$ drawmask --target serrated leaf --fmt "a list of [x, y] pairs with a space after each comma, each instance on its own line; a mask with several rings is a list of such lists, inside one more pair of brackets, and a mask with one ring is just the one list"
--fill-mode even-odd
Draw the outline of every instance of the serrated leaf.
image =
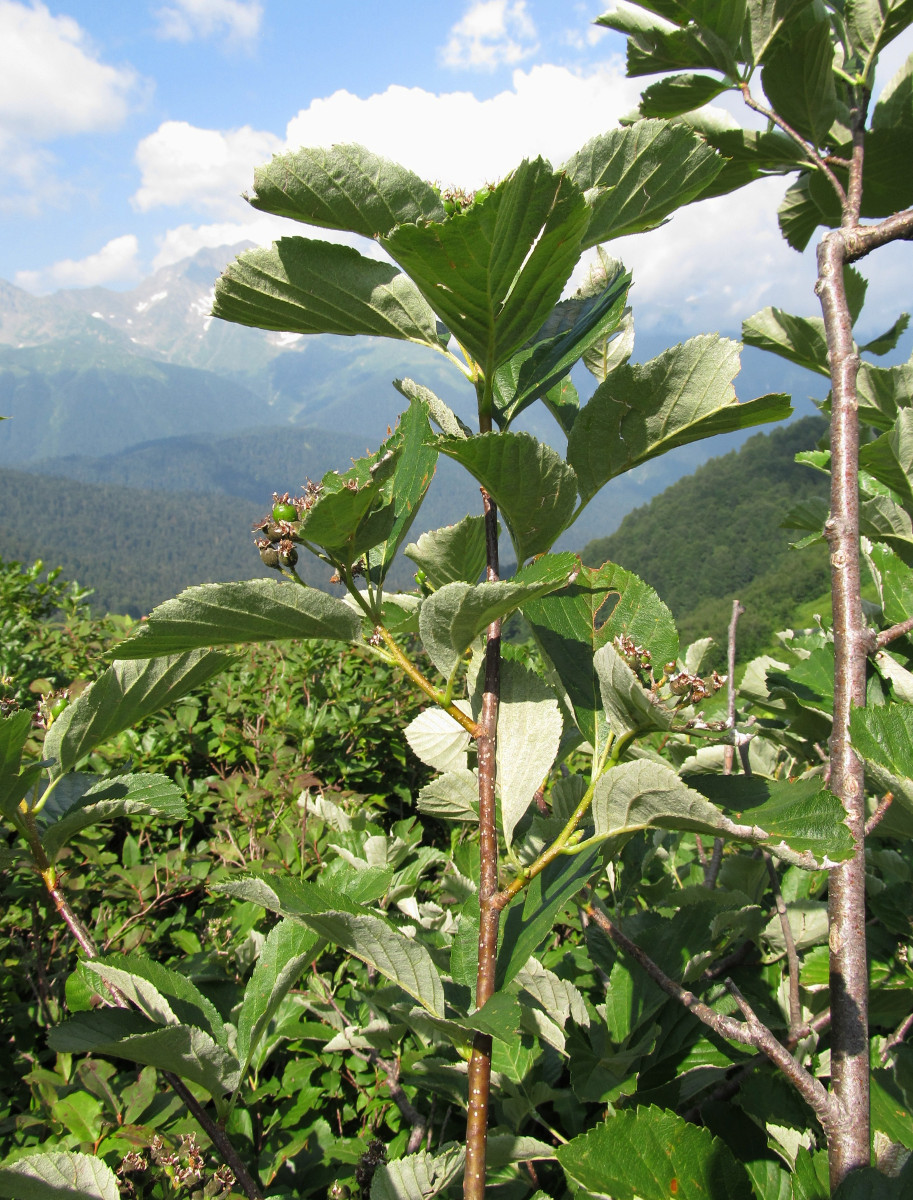
[[811, 196], [811, 179], [815, 172], [810, 170], [803, 170], [787, 190], [778, 209], [778, 222], [782, 235], [791, 247], [800, 252], [805, 250], [819, 225], [824, 224], [825, 218]]
[[157, 1024], [164, 1025], [184, 1024], [202, 1027], [221, 1045], [228, 1047], [225, 1027], [215, 1007], [188, 978], [144, 956], [134, 954], [114, 954], [82, 962], [82, 969], [99, 977], [116, 988], [136, 1005], [142, 1013]]
[[667, 730], [671, 727], [673, 718], [670, 710], [655, 702], [653, 696], [642, 684], [613, 643], [607, 643], [594, 655], [593, 664], [599, 681], [602, 706], [609, 727], [616, 737], [649, 730]]
[[441, 223], [399, 225], [379, 243], [408, 273], [423, 296], [488, 378], [538, 329], [558, 299], [578, 259], [590, 213], [581, 192], [565, 172], [556, 172], [542, 158], [524, 162], [481, 201]]
[[503, 428], [537, 398], [543, 398], [552, 387], [558, 384], [576, 362], [595, 346], [604, 344], [617, 328], [623, 313], [631, 278], [620, 263], [613, 263], [614, 271], [601, 290], [593, 294], [578, 295], [558, 303], [531, 340], [496, 371], [493, 382], [497, 420]]
[[460, 772], [466, 769], [467, 752], [471, 741], [470, 734], [444, 710], [436, 707], [429, 707], [418, 714], [409, 724], [404, 731], [407, 742], [417, 757], [427, 765], [440, 772]]
[[883, 767], [893, 775], [913, 780], [913, 704], [896, 703], [886, 705], [852, 709], [850, 716], [850, 733], [852, 743], [858, 754], [867, 761]]
[[46, 737], [44, 755], [57, 761], [50, 771], [54, 777], [70, 770], [97, 746], [126, 729], [134, 727], [145, 717], [165, 707], [221, 672], [231, 660], [230, 655], [197, 649], [187, 653], [143, 661], [116, 661], [78, 697], [70, 703], [53, 723]]
[[903, 622], [913, 611], [913, 571], [888, 545], [876, 544], [869, 547], [866, 557], [878, 589], [886, 622], [891, 624]]
[[642, 94], [640, 102], [640, 110], [647, 118], [664, 118], [677, 116], [709, 103], [728, 88], [726, 80], [689, 72], [670, 76], [646, 88]]
[[746, 1171], [725, 1144], [706, 1129], [687, 1122], [676, 1114], [652, 1106], [633, 1109], [618, 1111], [604, 1123], [558, 1148], [556, 1155], [569, 1178], [591, 1193], [610, 1194], [618, 1200], [669, 1200], [670, 1195], [679, 1200], [717, 1200], [721, 1195], [730, 1200], [755, 1200]]
[[900, 410], [909, 406], [913, 400], [913, 362], [909, 361], [889, 368], [876, 367], [866, 362], [861, 363], [857, 378], [860, 420], [885, 430], [892, 428]]
[[465, 1158], [465, 1147], [453, 1146], [442, 1154], [433, 1155], [426, 1151], [404, 1156], [389, 1163], [382, 1163], [375, 1172], [372, 1179], [370, 1193], [371, 1200], [428, 1200], [442, 1191], [458, 1178], [463, 1169]]
[[122, 816], [154, 816], [175, 820], [182, 820], [188, 812], [180, 789], [164, 775], [126, 775], [102, 778], [91, 787], [74, 796], [72, 805], [59, 815], [50, 805], [43, 814], [44, 821], [53, 821], [41, 830], [42, 845], [49, 859], [53, 860], [59, 851], [77, 832], [99, 822]]
[[792, 412], [787, 395], [770, 395], [739, 404], [732, 382], [740, 368], [738, 343], [714, 335], [695, 337], [644, 364], [626, 365], [613, 372], [581, 411], [568, 440], [568, 460], [576, 473], [582, 499], [586, 502], [610, 479], [671, 449], [723, 432], [730, 432], [764, 422], [783, 419]]
[[502, 832], [506, 844], [510, 846], [515, 828], [528, 809], [538, 788], [543, 785], [553, 765], [561, 738], [563, 723], [557, 700], [553, 692], [539, 676], [515, 662], [505, 661], [501, 663], [501, 689], [496, 746], [497, 760], [496, 778], [501, 801]]
[[546, 968], [532, 956], [516, 976], [517, 984], [563, 1027], [570, 1017], [579, 1025], [589, 1026], [590, 1018], [583, 996], [571, 981], [562, 978]]
[[315, 589], [270, 579], [260, 579], [238, 583], [215, 583], [189, 588], [175, 598], [155, 608], [135, 634], [117, 646], [118, 659], [148, 658], [207, 646], [265, 642], [284, 639], [315, 638], [352, 642], [361, 641], [361, 617], [342, 601]]
[[655, 661], [662, 664], [678, 657], [678, 636], [671, 613], [652, 588], [632, 573], [611, 562], [597, 568], [583, 567], [573, 584], [562, 591], [524, 604], [523, 613], [530, 622], [574, 713], [576, 723], [584, 738], [596, 747], [604, 741], [605, 725], [600, 682], [593, 663], [594, 653], [617, 636], [630, 638], [650, 651]]
[[[612, 339], [604, 339], [598, 342], [583, 355], [583, 363], [599, 382], [604, 382], [610, 373], [627, 362], [633, 353], [635, 336], [632, 309], [625, 308], [617, 331], [618, 335]], [[565, 430], [569, 433], [573, 423]]]
[[577, 479], [573, 470], [558, 453], [528, 433], [484, 433], [470, 439], [442, 438], [440, 444], [441, 452], [461, 463], [478, 481], [495, 501], [508, 527], [519, 565], [531, 557], [546, 552], [571, 521], [577, 499]]
[[141, 1014], [120, 1009], [103, 1009], [78, 1013], [50, 1031], [48, 1041], [57, 1051], [109, 1055], [174, 1073], [203, 1087], [214, 1097], [236, 1090], [239, 1080], [239, 1065], [236, 1059], [200, 1028], [184, 1025], [157, 1026]]
[[465, 768], [458, 771], [450, 771], [433, 780], [422, 788], [418, 794], [417, 805], [420, 812], [446, 820], [458, 820], [472, 823], [478, 821], [478, 781], [475, 772]]
[[51, 1151], [26, 1156], [0, 1168], [0, 1196], [15, 1200], [120, 1200], [121, 1193], [115, 1174], [103, 1160], [92, 1155], [68, 1151]]
[[445, 677], [449, 677], [458, 661], [491, 622], [516, 610], [522, 604], [548, 592], [562, 588], [574, 579], [579, 568], [579, 559], [571, 553], [543, 556], [515, 575], [512, 580], [485, 583], [474, 586], [458, 582], [445, 585], [424, 602], [419, 617], [420, 634], [425, 648], [437, 668]]
[[902, 335], [908, 327], [910, 322], [910, 315], [902, 312], [900, 315], [888, 330], [860, 347], [860, 353], [869, 353], [881, 356], [889, 353], [895, 350]]
[[774, 110], [789, 124], [818, 146], [823, 146], [837, 114], [837, 99], [833, 69], [834, 47], [830, 23], [823, 15], [803, 29], [793, 30], [789, 39], [780, 39], [768, 55], [761, 74], [764, 91]]
[[252, 974], [246, 986], [240, 1012], [237, 1019], [237, 1040], [236, 1051], [241, 1063], [241, 1075], [245, 1075], [252, 1055], [283, 1000], [307, 966], [315, 957], [319, 947], [319, 939], [312, 931], [291, 920], [283, 920], [270, 931], [265, 941]]
[[439, 588], [451, 582], [477, 583], [484, 572], [486, 561], [485, 528], [485, 518], [481, 516], [467, 516], [454, 525], [423, 533], [416, 542], [405, 547], [404, 554], [424, 570], [432, 586]]
[[22, 710], [0, 718], [0, 812], [9, 815], [16, 807], [44, 769], [36, 764], [20, 775], [20, 766], [22, 751], [31, 732], [32, 716], [28, 711]]
[[875, 63], [881, 50], [900, 33], [913, 22], [913, 7], [908, 0], [848, 0], [845, 13], [845, 22], [850, 52], [862, 58], [862, 73], [871, 89]]
[[711, 183], [722, 167], [723, 161], [705, 141], [685, 126], [660, 121], [642, 120], [631, 126], [599, 135], [589, 142], [564, 165], [572, 181], [586, 192], [592, 215], [581, 249], [622, 236], [656, 227], [672, 212], [693, 200]]
[[913, 507], [913, 409], [907, 408], [900, 411], [891, 430], [859, 448], [859, 466], [890, 489], [908, 509]]
[[777, 308], [767, 307], [744, 321], [742, 325], [742, 338], [745, 343], [775, 354], [810, 370], [829, 378], [830, 373], [827, 355], [827, 345], [823, 319], [796, 317]]
[[272, 247], [246, 251], [225, 269], [216, 284], [212, 314], [227, 321], [258, 328], [295, 333], [379, 336], [408, 341], [441, 349], [434, 313], [411, 280], [390, 263], [367, 258], [351, 247], [300, 237], [286, 237], [274, 243]]
[[382, 541], [371, 548], [368, 558], [371, 581], [381, 582], [385, 579], [399, 548], [409, 531], [433, 479], [438, 453], [432, 434], [426, 408], [421, 401], [413, 399], [408, 410], [401, 416], [395, 432], [399, 454], [391, 482], [393, 519], [391, 528]]
[[443, 433], [449, 436], [463, 437], [472, 435], [472, 430], [430, 389], [408, 378], [392, 380], [394, 387], [410, 401], [419, 400], [427, 407], [430, 417]]
[[432, 186], [399, 164], [382, 158], [358, 144], [338, 144], [328, 148], [306, 148], [273, 157], [271, 162], [255, 170], [253, 194], [245, 197], [254, 208], [316, 226], [355, 232], [370, 238], [386, 233], [398, 224], [423, 220], [442, 220], [445, 214], [440, 198]]

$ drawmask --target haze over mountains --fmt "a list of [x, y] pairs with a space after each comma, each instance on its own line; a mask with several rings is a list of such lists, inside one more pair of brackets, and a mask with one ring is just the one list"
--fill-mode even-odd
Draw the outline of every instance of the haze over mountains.
[[[70, 575], [77, 566], [76, 544], [105, 540], [104, 513], [113, 505], [111, 487], [185, 494], [179, 502], [193, 510], [202, 495], [232, 497], [232, 520], [237, 522], [237, 555], [230, 551], [220, 522], [225, 573], [174, 547], [173, 576], [182, 586], [208, 578], [263, 574], [251, 545], [248, 520], [261, 516], [273, 490], [292, 490], [376, 446], [405, 404], [391, 380], [410, 375], [433, 389], [463, 416], [472, 417], [472, 390], [443, 358], [421, 347], [379, 339], [295, 336], [232, 326], [210, 316], [214, 282], [223, 266], [246, 245], [207, 249], [159, 271], [132, 290], [72, 289], [39, 298], [0, 280], [0, 414], [12, 418], [0, 424], [0, 468], [16, 469], [6, 488], [23, 488], [22, 471], [36, 477], [36, 486], [78, 497], [85, 529], [71, 522], [65, 539], [52, 522], [24, 538], [11, 521], [8, 504], [0, 528], [0, 553], [62, 564]], [[627, 513], [708, 458], [736, 446], [748, 433], [687, 446], [612, 483], [587, 509], [562, 543], [569, 549], [611, 532]], [[443, 461], [413, 533], [455, 520], [479, 505], [476, 483], [449, 460]], [[736, 386], [740, 399], [793, 387], [799, 399], [814, 389], [810, 375], [749, 350]], [[150, 548], [156, 537], [140, 526], [162, 520], [162, 504], [130, 505], [129, 533]], [[542, 406], [533, 406], [524, 427], [563, 450], [562, 435]], [[655, 335], [636, 342], [635, 359], [646, 360], [676, 340]], [[126, 590], [120, 604], [141, 608], [168, 597], [154, 590]], [[576, 380], [585, 398], [595, 384], [584, 370]], [[105, 583], [105, 602], [118, 607], [117, 585]], [[98, 584], [84, 574], [91, 560], [83, 554], [81, 584]]]

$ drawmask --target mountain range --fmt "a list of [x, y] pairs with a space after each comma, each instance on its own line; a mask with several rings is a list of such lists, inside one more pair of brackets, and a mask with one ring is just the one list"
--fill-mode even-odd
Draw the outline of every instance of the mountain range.
[[[221, 498], [222, 512], [235, 511], [228, 499], [244, 502], [239, 512], [262, 514], [273, 491], [293, 490], [375, 447], [406, 402], [392, 387], [393, 379], [410, 375], [430, 387], [468, 420], [474, 407], [472, 390], [444, 358], [422, 347], [380, 339], [290, 335], [233, 326], [210, 316], [214, 282], [223, 266], [247, 245], [208, 249], [156, 272], [133, 290], [118, 292], [99, 287], [65, 290], [39, 298], [0, 280], [0, 414], [12, 418], [0, 424], [0, 469], [30, 475], [72, 498], [79, 493], [86, 527], [69, 529], [68, 544], [89, 544], [98, 527], [97, 514], [111, 498], [105, 487]], [[709, 458], [742, 442], [744, 433], [686, 446], [611, 483], [584, 512], [558, 548], [575, 548], [616, 528], [624, 515]], [[476, 484], [449, 461], [442, 464], [414, 533], [454, 520], [479, 506]], [[747, 349], [737, 384], [741, 399], [784, 389], [803, 397], [815, 381], [798, 369]], [[50, 531], [32, 530], [26, 542], [16, 530], [7, 504], [0, 525], [0, 552], [55, 561], [68, 550]], [[563, 451], [563, 436], [542, 406], [532, 406], [522, 427]], [[674, 340], [655, 332], [638, 335], [636, 358], [648, 359]], [[127, 506], [135, 523], [160, 521], [163, 501]], [[199, 561], [188, 555], [181, 585], [198, 581]], [[129, 607], [148, 604], [149, 588], [130, 589]], [[595, 383], [583, 369], [575, 381], [585, 399]], [[235, 533], [240, 546], [249, 547], [247, 515]], [[117, 589], [105, 585], [105, 602], [117, 606]], [[156, 532], [138, 529], [137, 538], [152, 546]]]

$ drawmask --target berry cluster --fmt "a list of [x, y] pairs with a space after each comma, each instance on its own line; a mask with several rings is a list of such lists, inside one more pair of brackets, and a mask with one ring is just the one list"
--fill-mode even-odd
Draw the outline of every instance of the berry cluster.
[[[643, 686], [648, 689], [657, 702], [671, 700], [675, 709], [699, 703], [719, 691], [727, 681], [727, 677], [714, 670], [708, 680], [686, 671], [679, 671], [676, 662], [669, 662], [664, 665], [662, 674], [657, 680], [653, 670], [651, 652], [626, 635], [618, 635], [612, 640], [615, 648], [635, 674]], [[662, 694], [665, 688], [668, 694]]]
[[298, 538], [298, 525], [306, 512], [310, 510], [319, 498], [322, 491], [322, 484], [307, 480], [304, 489], [304, 494], [293, 498], [286, 492], [281, 495], [273, 492], [273, 506], [271, 512], [253, 527], [253, 532], [262, 534], [255, 540], [262, 562], [273, 569], [293, 568], [299, 558], [294, 543]]

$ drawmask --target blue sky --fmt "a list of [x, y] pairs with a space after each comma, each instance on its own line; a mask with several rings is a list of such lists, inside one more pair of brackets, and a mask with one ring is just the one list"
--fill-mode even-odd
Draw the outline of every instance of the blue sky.
[[[250, 209], [240, 198], [255, 166], [275, 152], [302, 144], [359, 141], [433, 179], [470, 186], [504, 174], [523, 157], [542, 153], [556, 164], [632, 108], [645, 81], [624, 79], [624, 39], [591, 25], [611, 0], [464, 0], [460, 3], [247, 0], [0, 0], [0, 141], [8, 178], [0, 206], [0, 276], [36, 293], [95, 284], [123, 288], [206, 245], [272, 240], [291, 226]], [[612, 245], [635, 275], [634, 305], [639, 322], [682, 330], [737, 329], [740, 319], [768, 303], [813, 313], [813, 262], [782, 244], [774, 216], [784, 183], [762, 180], [744, 192], [684, 210], [662, 231]], [[876, 325], [908, 304], [913, 246], [883, 252], [873, 269], [872, 319]], [[888, 52], [882, 76], [886, 80], [913, 49], [909, 30]]]

